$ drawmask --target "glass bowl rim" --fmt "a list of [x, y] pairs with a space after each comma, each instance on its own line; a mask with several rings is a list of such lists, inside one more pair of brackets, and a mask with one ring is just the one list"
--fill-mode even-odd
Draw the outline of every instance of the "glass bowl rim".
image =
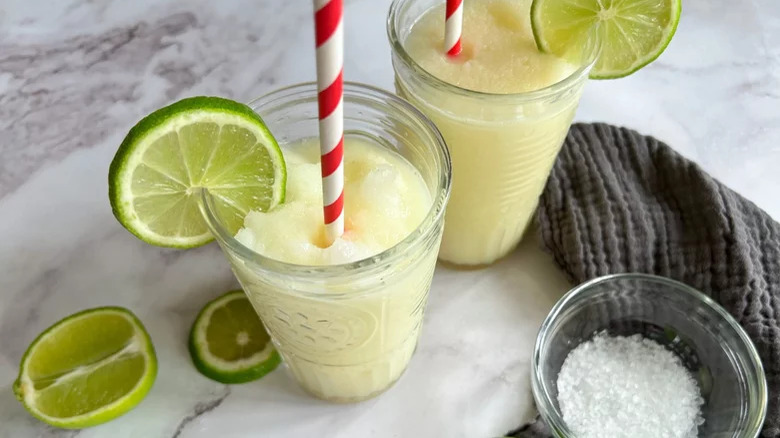
[[532, 389], [538, 412], [547, 425], [552, 429], [555, 436], [574, 437], [573, 432], [568, 428], [547, 387], [542, 380], [542, 353], [548, 341], [550, 329], [558, 319], [563, 311], [574, 301], [591, 291], [594, 286], [618, 280], [639, 280], [645, 282], [659, 283], [678, 290], [690, 299], [712, 310], [716, 316], [726, 322], [726, 326], [735, 333], [748, 352], [742, 358], [755, 368], [757, 381], [757, 397], [760, 405], [750, 413], [761, 420], [749, 425], [750, 429], [740, 432], [747, 433], [744, 437], [756, 437], [760, 432], [765, 419], [768, 399], [766, 378], [762, 363], [754, 344], [740, 324], [720, 305], [711, 298], [685, 283], [662, 276], [639, 273], [621, 273], [605, 275], [591, 279], [572, 288], [556, 303], [541, 324], [534, 347], [532, 363]]

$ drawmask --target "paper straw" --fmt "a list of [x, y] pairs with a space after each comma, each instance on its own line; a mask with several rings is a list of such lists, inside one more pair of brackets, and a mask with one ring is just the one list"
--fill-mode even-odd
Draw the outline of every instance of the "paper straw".
[[445, 49], [448, 55], [453, 57], [459, 55], [461, 52], [462, 16], [463, 11], [462, 0], [447, 0], [446, 5], [445, 32]]
[[315, 20], [316, 53], [319, 117], [319, 130], [324, 216], [327, 244], [331, 244], [344, 233], [344, 208], [343, 141], [343, 4], [343, 0], [314, 0]]

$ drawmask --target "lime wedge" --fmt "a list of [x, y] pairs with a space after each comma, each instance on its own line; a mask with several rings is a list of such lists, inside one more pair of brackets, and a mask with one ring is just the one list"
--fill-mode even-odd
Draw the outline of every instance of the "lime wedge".
[[114, 215], [125, 228], [147, 243], [168, 247], [189, 248], [207, 243], [213, 239], [199, 211], [199, 188], [207, 188], [214, 197], [217, 207], [231, 229], [238, 229], [249, 211], [257, 209], [265, 211], [284, 201], [286, 169], [280, 148], [260, 117], [244, 104], [217, 97], [195, 97], [182, 100], [150, 114], [131, 129], [116, 153], [109, 170], [109, 195]]
[[258, 379], [275, 369], [281, 360], [253, 307], [242, 290], [236, 290], [227, 293], [207, 304], [198, 315], [191, 329], [189, 341], [189, 348], [194, 365], [205, 376], [222, 383], [243, 383]]
[[589, 76], [595, 79], [607, 79], [627, 76], [653, 61], [665, 50], [676, 30], [681, 12], [681, 0], [534, 0], [531, 9], [531, 20], [534, 37], [540, 50], [566, 58], [578, 55], [576, 48], [586, 47], [588, 38], [597, 38], [600, 49], [599, 57]]
[[156, 377], [157, 361], [151, 341], [140, 321], [126, 309], [115, 307], [102, 307], [79, 312], [58, 322], [39, 335], [28, 348], [22, 359], [19, 374], [13, 388], [16, 396], [33, 416], [51, 425], [63, 428], [82, 428], [103, 423], [122, 415], [137, 405], [149, 391]]

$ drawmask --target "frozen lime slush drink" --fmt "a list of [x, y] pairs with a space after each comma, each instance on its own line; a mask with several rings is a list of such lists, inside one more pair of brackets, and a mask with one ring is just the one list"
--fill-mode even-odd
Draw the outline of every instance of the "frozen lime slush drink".
[[278, 139], [287, 165], [286, 201], [268, 212], [249, 211], [239, 229], [223, 219], [218, 205], [208, 192], [204, 193], [204, 213], [208, 223], [227, 256], [236, 275], [266, 327], [289, 370], [302, 387], [317, 397], [336, 402], [355, 402], [375, 396], [393, 384], [405, 370], [417, 344], [443, 226], [443, 213], [449, 195], [450, 165], [446, 148], [435, 126], [409, 104], [383, 91], [348, 83], [344, 90], [345, 126], [345, 234], [332, 245], [325, 247], [322, 217], [321, 181], [317, 135], [317, 105], [315, 84], [306, 84], [271, 93], [251, 104]]
[[556, 56], [539, 52], [535, 45], [530, 23], [530, 0], [482, 0], [464, 1], [463, 22], [463, 51], [457, 58], [448, 58], [443, 48], [445, 5], [441, 0], [396, 0], [391, 7], [388, 22], [388, 33], [392, 46], [397, 91], [427, 115], [440, 130], [451, 152], [453, 168], [452, 196], [446, 214], [446, 223], [439, 258], [452, 264], [473, 266], [490, 264], [505, 255], [516, 246], [532, 219], [539, 197], [574, 115], [588, 71], [589, 65], [574, 65]]

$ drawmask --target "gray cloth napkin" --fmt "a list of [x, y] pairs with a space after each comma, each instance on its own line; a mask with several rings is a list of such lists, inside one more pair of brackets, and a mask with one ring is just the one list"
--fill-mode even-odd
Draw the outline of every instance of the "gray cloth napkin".
[[[544, 247], [574, 283], [579, 283], [601, 275], [625, 272], [643, 272], [669, 277], [690, 285], [714, 298], [739, 321], [755, 344], [764, 365], [769, 389], [769, 407], [761, 437], [780, 437], [780, 277], [780, 225], [758, 207], [711, 177], [695, 164], [682, 157], [662, 142], [628, 129], [602, 124], [575, 124], [571, 128], [540, 200], [537, 219]], [[517, 437], [550, 437], [549, 432], [541, 419], [510, 433]]]

